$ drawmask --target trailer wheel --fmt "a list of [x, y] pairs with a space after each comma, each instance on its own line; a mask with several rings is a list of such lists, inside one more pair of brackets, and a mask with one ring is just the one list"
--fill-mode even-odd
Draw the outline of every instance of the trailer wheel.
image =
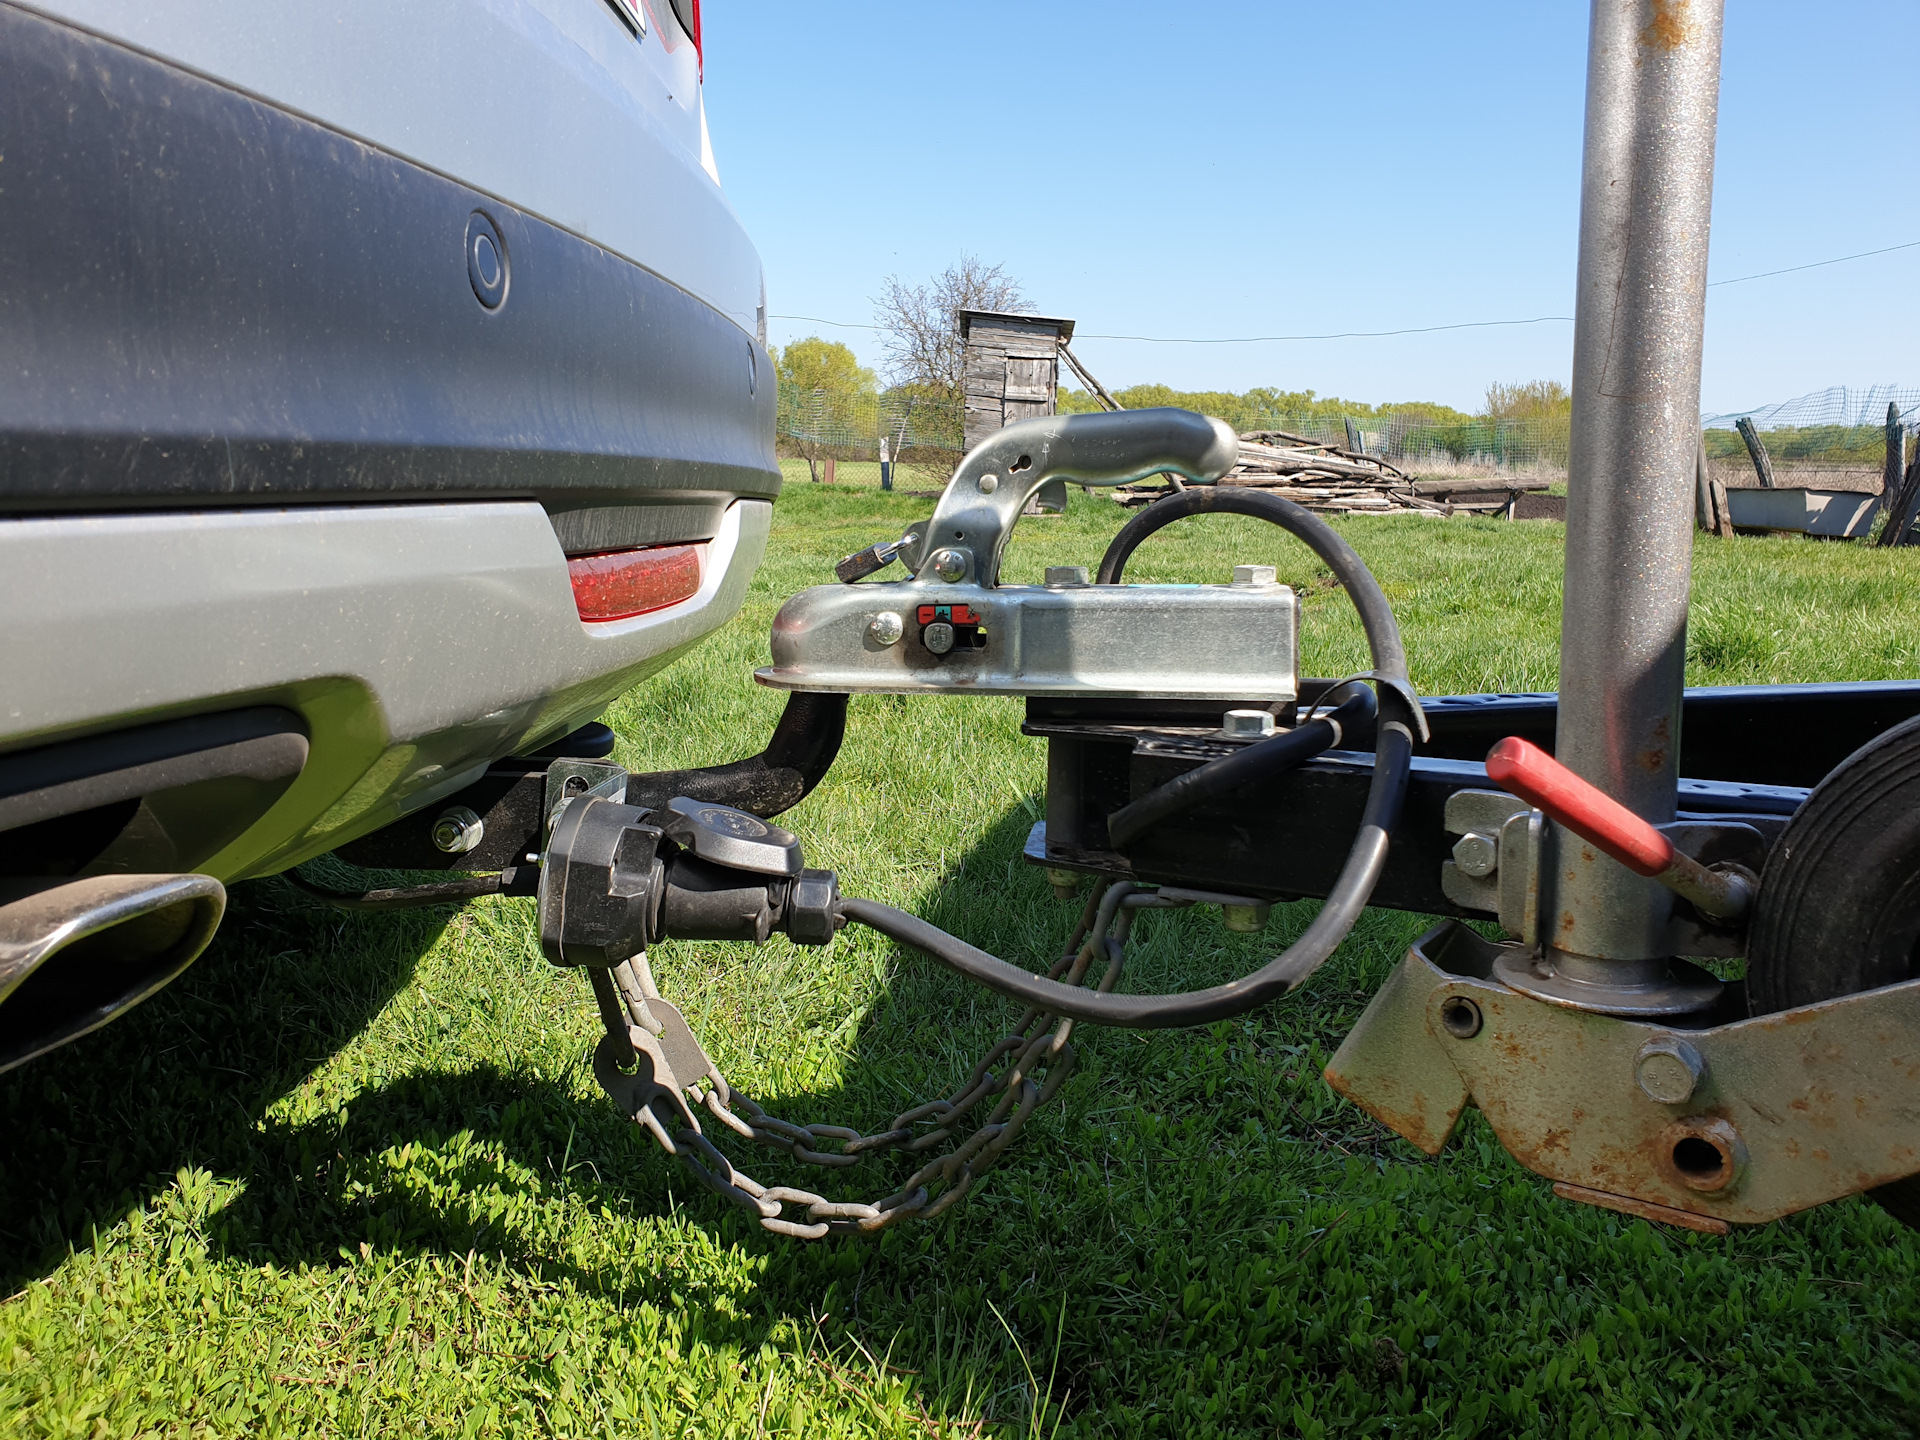
[[[1903, 722], [1856, 751], [1822, 780], [1782, 833], [1766, 863], [1750, 933], [1747, 982], [1752, 1014], [1766, 1014], [1908, 980], [1920, 973], [1920, 783], [1920, 719]], [[1867, 1192], [1893, 1216], [1911, 1228], [1920, 1229], [1920, 1175]]]

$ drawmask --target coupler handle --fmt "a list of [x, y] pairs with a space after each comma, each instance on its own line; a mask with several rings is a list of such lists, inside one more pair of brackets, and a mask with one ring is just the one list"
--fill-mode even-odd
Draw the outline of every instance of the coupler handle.
[[1752, 903], [1753, 887], [1743, 874], [1709, 868], [1678, 850], [1664, 833], [1531, 743], [1517, 736], [1499, 741], [1488, 754], [1486, 768], [1490, 780], [1539, 809], [1556, 822], [1638, 874], [1659, 881], [1708, 916], [1729, 921], [1741, 918]]

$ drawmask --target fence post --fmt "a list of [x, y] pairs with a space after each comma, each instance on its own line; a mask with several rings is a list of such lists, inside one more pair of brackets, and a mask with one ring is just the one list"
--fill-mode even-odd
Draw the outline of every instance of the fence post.
[[836, 459], [828, 456], [824, 461], [824, 483], [831, 484], [836, 483]]
[[1895, 545], [1909, 545], [1914, 543], [1913, 528], [1916, 509], [1920, 509], [1920, 450], [1916, 450], [1915, 458], [1907, 467], [1900, 495], [1900, 508], [1889, 522], [1896, 527], [1894, 540], [1887, 542], [1883, 530], [1883, 542]]
[[1903, 469], [1906, 427], [1900, 423], [1898, 405], [1890, 402], [1886, 434], [1886, 456], [1883, 468], [1883, 506], [1886, 518], [1877, 543], [1881, 547], [1891, 547], [1907, 543], [1906, 536], [1913, 523], [1916, 506], [1920, 497], [1920, 463]]
[[881, 491], [891, 491], [893, 487], [892, 480], [892, 463], [890, 454], [889, 437], [883, 434], [879, 440], [879, 462]]
[[1715, 503], [1710, 484], [1704, 440], [1704, 427], [1697, 434], [1695, 487], [1696, 521], [1698, 528], [1709, 533], [1717, 533]]
[[1736, 427], [1745, 443], [1763, 488], [1776, 488], [1770, 457], [1750, 417], [1741, 417], [1736, 422]]
[[[1890, 525], [1895, 512], [1894, 508], [1902, 499], [1906, 428], [1901, 421], [1898, 403], [1889, 401], [1885, 426], [1885, 447], [1880, 505]], [[1888, 526], [1883, 525], [1883, 542]]]

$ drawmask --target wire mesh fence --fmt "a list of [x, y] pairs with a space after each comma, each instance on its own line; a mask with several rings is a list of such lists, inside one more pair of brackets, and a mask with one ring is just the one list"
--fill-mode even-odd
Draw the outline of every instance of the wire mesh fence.
[[1759, 484], [1746, 443], [1736, 427], [1741, 419], [1748, 419], [1764, 445], [1776, 481], [1811, 488], [1878, 489], [1884, 470], [1889, 405], [1910, 430], [1920, 423], [1920, 387], [1879, 385], [1866, 387], [1837, 386], [1767, 406], [1702, 416], [1703, 437], [1711, 469], [1731, 485]]

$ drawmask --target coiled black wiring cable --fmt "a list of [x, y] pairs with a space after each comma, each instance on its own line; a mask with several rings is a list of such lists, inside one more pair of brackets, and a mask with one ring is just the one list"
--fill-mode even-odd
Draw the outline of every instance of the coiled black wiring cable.
[[1161, 996], [1100, 993], [1028, 973], [894, 907], [855, 897], [842, 898], [837, 913], [914, 948], [996, 992], [1063, 1017], [1130, 1028], [1170, 1028], [1204, 1023], [1246, 1012], [1297, 987], [1333, 953], [1363, 911], [1384, 868], [1392, 831], [1401, 815], [1413, 746], [1414, 700], [1402, 643], [1388, 601], [1356, 552], [1324, 522], [1291, 501], [1253, 489], [1190, 488], [1153, 504], [1121, 529], [1102, 559], [1096, 583], [1118, 584], [1127, 559], [1145, 538], [1170, 523], [1199, 513], [1237, 513], [1269, 521], [1299, 538], [1335, 573], [1360, 614], [1379, 690], [1374, 771], [1361, 822], [1346, 862], [1315, 919], [1291, 946], [1259, 969], [1242, 978], [1202, 990]]

